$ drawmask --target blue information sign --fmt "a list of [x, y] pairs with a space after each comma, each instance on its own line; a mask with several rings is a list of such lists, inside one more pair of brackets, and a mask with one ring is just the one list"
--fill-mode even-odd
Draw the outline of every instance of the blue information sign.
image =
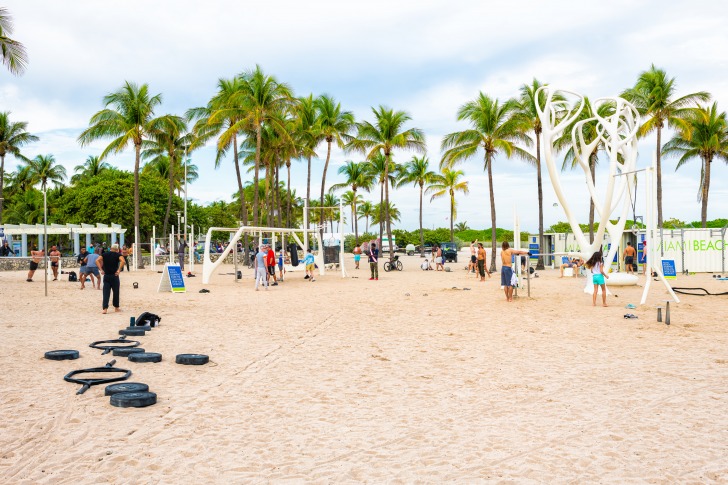
[[166, 264], [158, 290], [161, 292], [168, 291], [181, 293], [186, 292], [185, 284], [182, 271], [179, 265]]
[[539, 244], [535, 244], [531, 243], [533, 244], [529, 244], [529, 251], [531, 252], [531, 256], [530, 259], [538, 259], [537, 253], [539, 253]]
[[676, 279], [676, 269], [674, 260], [670, 260], [662, 259], [662, 266], [663, 274], [666, 279]]

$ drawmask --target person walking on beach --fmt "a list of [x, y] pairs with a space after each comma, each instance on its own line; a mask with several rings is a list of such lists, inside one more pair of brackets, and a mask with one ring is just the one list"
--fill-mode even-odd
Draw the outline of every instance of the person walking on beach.
[[501, 286], [503, 287], [507, 302], [513, 302], [513, 289], [515, 285], [513, 278], [513, 271], [511, 266], [512, 262], [512, 256], [522, 254], [531, 255], [528, 251], [512, 249], [507, 241], [502, 242], [502, 249], [501, 256], [502, 260], [501, 277]]
[[81, 289], [85, 289], [85, 281], [86, 263], [86, 259], [88, 255], [87, 249], [84, 245], [83, 247], [81, 247], [79, 255], [77, 257], [77, 263], [80, 265], [79, 270], [79, 280], [81, 284]]
[[38, 250], [35, 247], [31, 252], [31, 260], [29, 266], [29, 270], [26, 281], [31, 283], [35, 272], [36, 271], [41, 260], [44, 256], [44, 250]]
[[356, 269], [358, 270], [360, 266], [360, 262], [361, 258], [362, 250], [359, 244], [356, 244], [356, 245], [353, 251], [354, 256], [355, 268]]
[[313, 254], [311, 248], [308, 248], [304, 260], [305, 269], [306, 273], [306, 276], [311, 282], [316, 280], [314, 278], [315, 264], [315, 259]]
[[92, 288], [101, 289], [101, 278], [100, 274], [99, 269], [96, 263], [101, 257], [101, 251], [100, 247], [96, 247], [93, 252], [88, 254], [85, 261], [86, 268], [83, 277], [89, 276], [92, 284]]
[[444, 265], [442, 248], [439, 246], [437, 246], [437, 250], [435, 259], [436, 263], [436, 271], [440, 271], [443, 270], [444, 272]]
[[627, 270], [627, 274], [632, 274], [634, 269], [634, 261], [636, 254], [635, 248], [631, 244], [631, 242], [627, 242], [627, 245], [625, 249], [623, 254], [625, 265]]
[[269, 245], [266, 255], [266, 265], [268, 273], [268, 278], [273, 277], [274, 283], [270, 286], [278, 286], [275, 269], [276, 267], [276, 261], [275, 254], [272, 247]]
[[122, 268], [125, 264], [125, 258], [120, 254], [119, 244], [113, 244], [110, 250], [102, 254], [95, 262], [98, 269], [103, 277], [104, 284], [103, 289], [102, 314], [106, 314], [109, 306], [109, 299], [113, 291], [113, 299], [112, 304], [116, 312], [121, 312], [120, 305], [120, 283], [119, 274]]
[[265, 260], [267, 253], [265, 250], [265, 246], [261, 246], [255, 255], [254, 269], [255, 271], [255, 291], [258, 291], [259, 284], [264, 286], [267, 291], [268, 289], [268, 285], [267, 272]]
[[378, 280], [378, 261], [379, 251], [377, 248], [376, 243], [370, 243], [370, 250], [368, 260], [370, 267], [371, 276], [368, 280]]
[[479, 275], [480, 275], [480, 281], [485, 281], [485, 274], [487, 273], [490, 280], [491, 275], [487, 268], [485, 264], [487, 258], [486, 251], [482, 243], [478, 243], [477, 246], [476, 262]]
[[56, 246], [52, 246], [51, 250], [49, 254], [50, 263], [53, 274], [53, 281], [57, 281], [58, 277], [58, 270], [59, 262], [61, 255]]
[[177, 251], [178, 255], [178, 260], [181, 270], [184, 271], [185, 252], [188, 247], [184, 234], [180, 238]]
[[606, 291], [605, 278], [608, 279], [609, 277], [604, 271], [603, 251], [601, 249], [592, 255], [586, 263], [586, 267], [591, 269], [594, 288], [593, 295], [593, 306], [596, 306], [597, 293], [600, 286], [602, 291], [602, 302], [604, 307], [607, 307], [606, 300]]

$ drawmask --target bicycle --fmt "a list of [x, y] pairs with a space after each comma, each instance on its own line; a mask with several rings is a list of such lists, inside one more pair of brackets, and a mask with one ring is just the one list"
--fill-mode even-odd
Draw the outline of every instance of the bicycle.
[[388, 271], [395, 270], [402, 271], [403, 267], [402, 263], [399, 259], [399, 255], [395, 255], [393, 259], [384, 263], [383, 268], [385, 272], [390, 272]]

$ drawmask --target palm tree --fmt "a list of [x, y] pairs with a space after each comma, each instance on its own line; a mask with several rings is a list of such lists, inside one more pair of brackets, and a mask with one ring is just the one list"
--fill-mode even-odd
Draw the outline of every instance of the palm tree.
[[[161, 94], [150, 96], [148, 84], [137, 85], [127, 81], [121, 89], [105, 96], [103, 101], [106, 108], [93, 115], [89, 123], [89, 128], [82, 132], [78, 140], [83, 147], [98, 139], [113, 138], [111, 142], [103, 151], [99, 158], [103, 161], [110, 153], [121, 153], [130, 145], [134, 147], [135, 153], [134, 180], [134, 206], [135, 242], [140, 243], [140, 209], [139, 176], [141, 149], [144, 140], [148, 138], [160, 121], [159, 117], [154, 119], [154, 109], [162, 103], [162, 98]], [[134, 251], [138, 267], [143, 269], [143, 261], [141, 257], [141, 251]]]
[[[266, 123], [283, 137], [289, 137], [284, 125], [279, 122], [275, 115], [284, 112], [293, 106], [292, 90], [287, 84], [279, 82], [275, 77], [265, 74], [258, 65], [255, 69], [241, 74], [242, 83], [240, 93], [233, 95], [235, 99], [241, 101], [244, 108], [243, 118], [230, 128], [231, 131], [237, 132], [242, 128], [250, 129], [254, 134], [256, 142], [254, 177], [254, 184], [258, 187], [263, 127]], [[259, 196], [257, 190], [254, 194], [253, 209], [253, 224], [258, 226], [259, 218]], [[223, 112], [217, 116], [224, 118], [227, 113]]]
[[351, 161], [347, 161], [345, 165], [339, 168], [338, 173], [345, 176], [346, 180], [342, 183], [336, 184], [331, 187], [331, 190], [335, 191], [350, 187], [353, 194], [351, 198], [352, 202], [352, 222], [354, 226], [355, 238], [355, 244], [358, 244], [358, 218], [354, 216], [357, 212], [357, 203], [362, 200], [357, 194], [358, 188], [369, 192], [374, 184], [374, 176], [366, 163], [358, 163]]
[[299, 98], [294, 112], [296, 119], [294, 132], [296, 137], [300, 140], [301, 149], [298, 155], [306, 158], [308, 163], [307, 172], [307, 179], [306, 200], [310, 201], [311, 171], [311, 164], [312, 158], [317, 156], [315, 149], [323, 139], [319, 125], [319, 117], [314, 98], [312, 94], [308, 96]]
[[[384, 198], [384, 206], [388, 240], [392, 240], [389, 197], [389, 169], [393, 151], [397, 149], [411, 150], [422, 153], [426, 152], [425, 138], [422, 130], [415, 128], [404, 129], [405, 124], [412, 119], [405, 111], [395, 111], [380, 105], [379, 109], [371, 108], [375, 118], [374, 124], [367, 121], [357, 124], [357, 135], [348, 145], [349, 149], [365, 153], [368, 160], [372, 160], [381, 152], [385, 158], [384, 171], [383, 176], [385, 197]], [[394, 258], [394, 248], [391, 243], [389, 247], [390, 259]]]
[[683, 127], [683, 120], [690, 116], [694, 105], [699, 102], [706, 102], [710, 100], [710, 94], [703, 91], [686, 95], [676, 99], [672, 99], [675, 92], [675, 78], [668, 78], [666, 71], [656, 68], [653, 63], [649, 70], [641, 72], [634, 86], [624, 91], [621, 96], [634, 104], [639, 113], [649, 117], [640, 128], [638, 132], [638, 136], [645, 136], [653, 131], [657, 133], [656, 150], [657, 203], [658, 219], [658, 226], [661, 227], [663, 222], [662, 207], [661, 162], [662, 130], [666, 125], [675, 128]]
[[7, 36], [12, 35], [14, 29], [13, 22], [8, 10], [4, 7], [0, 7], [0, 50], [2, 57], [2, 62], [13, 75], [20, 75], [24, 73], [28, 60], [26, 49], [23, 44]]
[[[447, 134], [440, 145], [444, 153], [440, 165], [444, 167], [451, 168], [456, 164], [473, 156], [482, 148], [484, 152], [484, 168], [488, 173], [491, 213], [491, 243], [493, 248], [497, 246], [495, 201], [493, 186], [492, 166], [495, 156], [502, 152], [507, 158], [516, 157], [531, 161], [534, 157], [515, 143], [530, 146], [531, 140], [523, 133], [519, 119], [516, 115], [518, 104], [513, 100], [508, 100], [503, 104], [481, 92], [475, 100], [466, 103], [459, 108], [457, 116], [458, 121], [468, 121], [472, 128], [466, 130]], [[490, 271], [496, 271], [495, 252], [492, 250]]]
[[[376, 204], [374, 207], [372, 222], [374, 224], [380, 223], [379, 218], [387, 214], [388, 212], [391, 221], [399, 222], [400, 220], [401, 214], [399, 210], [393, 203], [384, 202], [381, 204]], [[381, 205], [386, 205], [387, 207], [382, 208]]]
[[76, 184], [83, 180], [90, 179], [111, 168], [111, 165], [107, 162], [102, 161], [98, 156], [88, 156], [85, 162], [74, 167], [76, 174], [71, 177], [71, 183]]
[[358, 207], [357, 214], [358, 218], [365, 218], [366, 224], [365, 233], [369, 233], [369, 221], [375, 214], [376, 209], [374, 205], [369, 201], [363, 201]]
[[363, 197], [357, 194], [353, 191], [350, 190], [343, 193], [341, 197], [342, 204], [350, 208], [351, 218], [351, 226], [352, 230], [356, 232], [355, 224], [357, 217], [356, 204], [363, 202]]
[[[539, 247], [544, 248], [543, 205], [543, 196], [540, 151], [540, 140], [542, 131], [542, 127], [540, 119], [538, 115], [538, 106], [545, 106], [545, 100], [546, 96], [542, 89], [537, 98], [536, 93], [544, 84], [534, 78], [531, 83], [522, 85], [520, 89], [517, 112], [524, 131], [532, 133], [536, 143], [536, 156], [534, 161], [537, 174], [538, 206], [539, 228]], [[536, 269], [540, 270], [544, 270], [544, 256], [539, 254]], [[562, 96], [558, 95], [554, 97], [554, 101], [559, 101], [564, 100]]]
[[467, 221], [462, 221], [464, 222], [458, 222], [455, 226], [455, 231], [460, 232], [470, 230], [470, 228], [467, 223]]
[[468, 182], [459, 180], [464, 176], [463, 170], [452, 170], [448, 168], [443, 168], [441, 174], [436, 174], [432, 179], [426, 191], [428, 193], [432, 193], [431, 200], [449, 195], [450, 203], [450, 226], [451, 242], [454, 242], [454, 231], [453, 226], [457, 213], [457, 206], [455, 196], [456, 192], [461, 192], [464, 194], [469, 194]]
[[57, 186], [63, 183], [66, 177], [66, 172], [65, 168], [57, 163], [53, 155], [39, 155], [27, 162], [28, 170], [28, 174], [33, 184], [41, 184], [41, 191], [45, 191], [49, 182]]
[[327, 154], [323, 170], [320, 198], [321, 207], [324, 206], [325, 187], [327, 172], [331, 154], [331, 149], [334, 141], [339, 148], [344, 148], [346, 139], [354, 126], [354, 117], [352, 113], [348, 111], [342, 111], [340, 103], [337, 103], [334, 98], [325, 94], [318, 97], [314, 102], [318, 115], [318, 129], [323, 139], [327, 144]]
[[[3, 196], [4, 178], [5, 172], [4, 168], [5, 156], [10, 153], [16, 158], [23, 160], [28, 160], [20, 152], [21, 147], [29, 143], [40, 140], [38, 137], [27, 132], [27, 122], [12, 122], [10, 119], [10, 112], [0, 112], [0, 225], [3, 221]], [[0, 9], [0, 15], [2, 15], [2, 9]], [[1, 21], [0, 28], [3, 28]]]
[[419, 186], [419, 222], [420, 242], [421, 254], [424, 258], [424, 242], [423, 219], [423, 200], [424, 186], [430, 183], [436, 173], [429, 170], [429, 161], [427, 157], [420, 157], [414, 156], [411, 160], [404, 165], [401, 178], [398, 185], [403, 185], [409, 183]]
[[36, 189], [32, 188], [21, 193], [13, 199], [13, 203], [7, 208], [7, 218], [9, 222], [19, 224], [35, 224], [43, 222], [44, 212], [44, 207], [42, 193]]
[[701, 160], [701, 184], [697, 199], [702, 202], [701, 213], [701, 227], [706, 228], [708, 199], [711, 173], [711, 164], [716, 157], [728, 163], [728, 122], [725, 112], [718, 112], [717, 103], [714, 102], [710, 108], [701, 107], [693, 111], [691, 115], [685, 119], [686, 124], [684, 128], [679, 130], [662, 148], [666, 155], [680, 156], [676, 169], [678, 169], [691, 159], [696, 157]]

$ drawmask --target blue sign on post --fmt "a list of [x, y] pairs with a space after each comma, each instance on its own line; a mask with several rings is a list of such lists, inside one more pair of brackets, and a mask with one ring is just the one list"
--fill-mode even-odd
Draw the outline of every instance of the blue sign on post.
[[665, 279], [676, 279], [676, 269], [674, 260], [670, 260], [662, 259], [662, 268]]
[[533, 259], [538, 259], [537, 253], [539, 253], [539, 244], [529, 244], [529, 250], [531, 253], [530, 259], [535, 260]]
[[160, 282], [158, 290], [159, 292], [166, 291], [170, 291], [174, 293], [181, 293], [186, 292], [182, 271], [179, 265], [165, 264], [164, 270], [162, 278]]

